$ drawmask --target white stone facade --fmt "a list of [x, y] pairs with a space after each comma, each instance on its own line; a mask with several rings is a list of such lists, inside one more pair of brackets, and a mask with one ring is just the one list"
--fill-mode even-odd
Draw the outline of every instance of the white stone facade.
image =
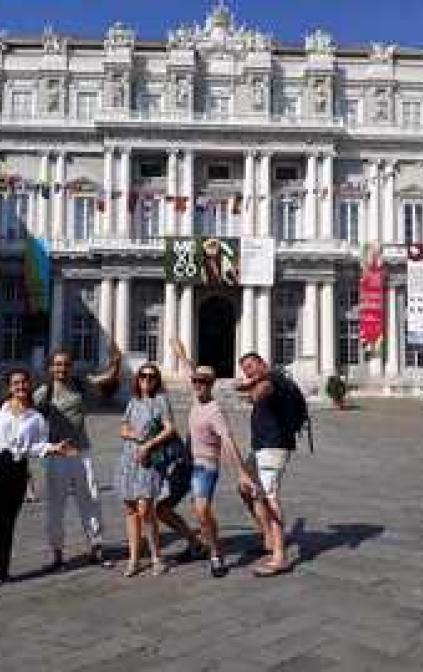
[[[226, 8], [219, 6], [201, 27], [175, 29], [164, 42], [145, 42], [119, 23], [110, 29], [104, 41], [66, 39], [49, 30], [36, 40], [2, 38], [0, 53], [1, 92], [0, 139], [1, 168], [0, 255], [2, 264], [0, 306], [0, 354], [2, 365], [31, 357], [33, 346], [67, 344], [82, 367], [102, 362], [113, 339], [133, 363], [147, 357], [156, 358], [168, 374], [177, 374], [168, 338], [179, 333], [194, 357], [211, 360], [224, 378], [235, 375], [237, 358], [247, 350], [257, 350], [271, 361], [288, 365], [299, 378], [315, 386], [336, 369], [361, 385], [390, 386], [419, 385], [423, 366], [423, 351], [406, 345], [406, 243], [423, 240], [423, 51], [375, 44], [359, 49], [340, 46], [321, 30], [308, 36], [303, 46], [288, 46], [236, 25]], [[233, 289], [176, 286], [164, 280], [164, 236], [198, 234], [217, 236], [273, 236], [276, 241], [276, 275], [274, 288], [244, 287]], [[380, 243], [387, 270], [385, 350], [368, 358], [358, 340], [358, 287], [360, 248], [364, 243]], [[27, 232], [51, 240], [54, 273], [49, 334], [28, 339], [25, 296], [22, 284], [22, 240]]]

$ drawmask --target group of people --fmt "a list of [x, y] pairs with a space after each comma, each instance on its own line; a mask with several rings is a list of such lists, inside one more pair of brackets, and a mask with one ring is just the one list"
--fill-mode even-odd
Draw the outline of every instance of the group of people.
[[[149, 564], [155, 576], [167, 572], [168, 566], [160, 547], [160, 522], [175, 531], [188, 543], [179, 557], [180, 562], [208, 558], [212, 577], [223, 577], [227, 572], [214, 504], [215, 492], [222, 464], [228, 462], [236, 467], [236, 485], [260, 532], [262, 544], [253, 571], [256, 576], [271, 576], [292, 570], [292, 563], [287, 556], [280, 497], [282, 475], [291, 451], [295, 446], [295, 433], [285, 421], [278, 393], [278, 372], [271, 370], [268, 364], [255, 352], [246, 353], [239, 362], [244, 377], [237, 387], [240, 392], [249, 396], [252, 403], [251, 422], [251, 452], [244, 458], [213, 395], [215, 372], [211, 366], [198, 366], [188, 358], [183, 344], [176, 338], [171, 344], [193, 389], [193, 400], [188, 419], [189, 433], [186, 442], [178, 435], [170, 402], [156, 364], [146, 361], [135, 374], [132, 393], [120, 425], [121, 451], [117, 459], [116, 488], [124, 507], [129, 553], [124, 575], [131, 578], [143, 570], [144, 544], [149, 548]], [[8, 580], [14, 527], [25, 497], [29, 457], [42, 457], [45, 466], [47, 534], [53, 558], [47, 569], [58, 571], [64, 567], [64, 518], [66, 498], [71, 489], [75, 496], [84, 532], [89, 544], [88, 561], [112, 567], [103, 550], [101, 510], [98, 484], [94, 474], [90, 444], [85, 422], [87, 388], [113, 385], [120, 372], [120, 354], [115, 352], [107, 373], [82, 379], [73, 377], [71, 356], [61, 348], [50, 356], [48, 382], [33, 391], [29, 371], [18, 369], [10, 371], [7, 378], [8, 394], [0, 409], [0, 584]], [[199, 530], [193, 530], [175, 508], [190, 492]]]

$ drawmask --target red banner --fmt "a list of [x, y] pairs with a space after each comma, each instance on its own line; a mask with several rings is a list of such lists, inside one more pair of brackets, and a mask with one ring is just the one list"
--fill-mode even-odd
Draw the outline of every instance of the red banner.
[[359, 309], [360, 335], [360, 339], [364, 344], [371, 345], [379, 345], [383, 339], [384, 331], [384, 270], [379, 249], [369, 250], [363, 263], [360, 284]]

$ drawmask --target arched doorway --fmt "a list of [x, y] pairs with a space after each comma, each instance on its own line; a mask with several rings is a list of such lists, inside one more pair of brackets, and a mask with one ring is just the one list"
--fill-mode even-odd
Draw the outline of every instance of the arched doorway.
[[235, 338], [235, 316], [234, 307], [231, 301], [221, 296], [212, 296], [202, 302], [199, 311], [198, 346], [198, 360], [200, 364], [207, 364], [213, 366], [218, 377], [233, 377], [234, 373]]

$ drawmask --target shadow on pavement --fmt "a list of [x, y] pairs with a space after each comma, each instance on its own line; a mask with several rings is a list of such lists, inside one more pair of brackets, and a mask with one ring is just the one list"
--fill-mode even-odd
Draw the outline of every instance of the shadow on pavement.
[[306, 530], [306, 520], [303, 518], [298, 518], [287, 536], [287, 546], [296, 545], [298, 548], [298, 556], [296, 565], [309, 562], [323, 553], [337, 548], [344, 547], [355, 549], [363, 542], [379, 536], [383, 533], [385, 528], [380, 525], [363, 524], [359, 523], [341, 524], [330, 524], [326, 530]]

